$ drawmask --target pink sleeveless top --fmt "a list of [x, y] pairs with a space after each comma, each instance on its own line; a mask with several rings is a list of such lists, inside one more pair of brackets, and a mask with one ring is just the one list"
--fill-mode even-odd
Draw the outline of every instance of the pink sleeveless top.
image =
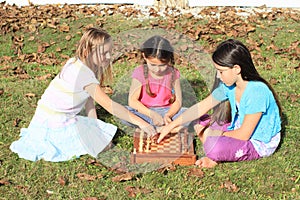
[[[142, 85], [142, 90], [139, 99], [141, 103], [147, 107], [165, 107], [170, 106], [170, 105], [169, 101], [172, 96], [172, 88], [171, 84], [172, 78], [172, 70], [169, 70], [169, 74], [168, 72], [162, 79], [157, 79], [153, 78], [150, 74], [148, 74], [148, 78], [151, 92], [156, 95], [153, 97], [149, 96], [146, 91], [146, 80], [144, 76], [144, 70], [143, 65], [141, 65], [134, 70], [132, 74], [132, 78], [137, 79]], [[174, 81], [180, 78], [180, 74], [179, 70], [175, 68], [175, 74]]]

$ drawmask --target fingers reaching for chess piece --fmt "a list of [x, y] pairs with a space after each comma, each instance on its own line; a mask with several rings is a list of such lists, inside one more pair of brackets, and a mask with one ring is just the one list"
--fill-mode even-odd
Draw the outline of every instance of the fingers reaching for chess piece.
[[163, 139], [165, 137], [170, 133], [177, 133], [183, 129], [185, 127], [183, 126], [179, 126], [175, 128], [174, 128], [170, 131], [166, 131], [166, 127], [168, 126], [160, 126], [162, 127], [157, 127], [156, 129], [159, 136], [157, 140], [157, 143], [160, 143]]
[[152, 137], [151, 140], [152, 142], [156, 144], [159, 137], [159, 133], [158, 133]]
[[162, 127], [161, 128], [159, 131], [159, 136], [157, 140], [157, 143], [160, 143], [164, 138], [165, 137], [169, 134], [169, 131], [165, 131], [165, 127], [166, 126]]
[[152, 137], [157, 134], [157, 132], [153, 126], [149, 125], [149, 126], [140, 127], [142, 130], [143, 131]]

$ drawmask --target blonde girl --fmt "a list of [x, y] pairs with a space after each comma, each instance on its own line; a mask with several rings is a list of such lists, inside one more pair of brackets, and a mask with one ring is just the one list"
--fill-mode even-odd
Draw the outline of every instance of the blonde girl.
[[[96, 111], [94, 102], [96, 102], [110, 113], [120, 118], [131, 122], [150, 134], [155, 134], [155, 129], [143, 120], [132, 114], [124, 107], [110, 99], [103, 91], [100, 86], [102, 82], [111, 77], [111, 66], [110, 64], [112, 44], [112, 40], [109, 34], [103, 30], [95, 28], [89, 28], [83, 35], [79, 42], [75, 57], [68, 60], [60, 72], [51, 82], [39, 101], [34, 115], [28, 127], [29, 128], [21, 128], [20, 139], [11, 144], [10, 149], [21, 157], [28, 160], [35, 161], [42, 159], [55, 162], [68, 160], [85, 154], [89, 154], [94, 157], [103, 150], [108, 147], [117, 130], [116, 126], [97, 119]], [[83, 108], [85, 108], [87, 116], [82, 116], [78, 115]]]

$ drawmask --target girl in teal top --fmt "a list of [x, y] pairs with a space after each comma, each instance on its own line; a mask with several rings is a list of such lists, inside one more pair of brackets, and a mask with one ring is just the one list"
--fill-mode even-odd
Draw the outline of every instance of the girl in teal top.
[[239, 41], [230, 39], [221, 43], [212, 55], [212, 59], [217, 72], [217, 76], [221, 81], [217, 88], [210, 95], [200, 102], [191, 107], [179, 117], [161, 130], [158, 143], [174, 128], [186, 122], [195, 120], [222, 102], [229, 100], [231, 111], [231, 120], [230, 124], [225, 131], [212, 129], [208, 127], [200, 135], [206, 156], [196, 161], [195, 164], [204, 167], [214, 167], [217, 163], [227, 161], [238, 161], [258, 159], [259, 158], [272, 155], [278, 146], [280, 141], [281, 121], [280, 117], [281, 113], [280, 105], [276, 95], [270, 84], [259, 75], [254, 65], [249, 51], [247, 47]]

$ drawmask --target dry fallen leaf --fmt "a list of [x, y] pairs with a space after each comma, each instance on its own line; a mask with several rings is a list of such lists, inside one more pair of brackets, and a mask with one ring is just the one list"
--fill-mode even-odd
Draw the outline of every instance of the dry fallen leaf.
[[15, 127], [19, 127], [18, 126], [21, 121], [21, 119], [17, 118], [13, 121], [13, 126]]
[[295, 101], [299, 100], [300, 96], [300, 94], [290, 94], [290, 98], [292, 103], [297, 102]]
[[[156, 9], [152, 8], [145, 14], [131, 6], [117, 5], [107, 5], [104, 7], [100, 5], [89, 6], [64, 4], [65, 5], [53, 4], [36, 6], [32, 5], [19, 7], [8, 5], [3, 1], [0, 7], [0, 34], [11, 33], [12, 50], [18, 57], [18, 59], [25, 63], [37, 63], [43, 65], [61, 65], [60, 59], [68, 59], [69, 56], [59, 54], [58, 58], [53, 54], [46, 53], [46, 49], [52, 44], [43, 43], [38, 45], [37, 53], [27, 54], [23, 52], [24, 46], [24, 35], [18, 34], [23, 30], [31, 35], [28, 39], [29, 42], [37, 39], [41, 29], [48, 28], [54, 29], [53, 32], [60, 31], [66, 33], [71, 32], [69, 23], [78, 19], [78, 15], [82, 14], [87, 17], [94, 16], [97, 18], [96, 23], [91, 23], [85, 26], [81, 25], [75, 33], [81, 35], [83, 30], [88, 27], [105, 25], [108, 22], [105, 16], [119, 14], [129, 17], [140, 17], [140, 15], [157, 17], [162, 15]], [[271, 22], [279, 18], [286, 19], [291, 19], [299, 23], [299, 12], [295, 12], [291, 9], [273, 8], [271, 11], [264, 8], [256, 8], [261, 11], [253, 10], [254, 13], [247, 12], [248, 16], [246, 17], [239, 14], [235, 7], [226, 6], [228, 7], [205, 7], [197, 14], [208, 21], [204, 24], [199, 24], [199, 19], [193, 16], [194, 14], [187, 12], [183, 14], [180, 10], [175, 10], [168, 8], [162, 11], [165, 15], [164, 19], [156, 18], [152, 18], [148, 28], [163, 28], [167, 30], [173, 30], [177, 27], [181, 27], [179, 32], [187, 37], [191, 40], [201, 40], [208, 44], [204, 47], [210, 54], [219, 42], [227, 37], [250, 38], [249, 34], [257, 31], [257, 27], [265, 29], [269, 28], [269, 24], [263, 24], [262, 21], [267, 20]], [[261, 46], [264, 45], [268, 49], [274, 50], [276, 54], [288, 59], [291, 57], [296, 60], [300, 58], [299, 40], [293, 42], [286, 47], [276, 46], [274, 43], [268, 44], [260, 37], [248, 44], [256, 64], [263, 64], [267, 59], [261, 55]], [[127, 60], [133, 62], [138, 61], [137, 57], [136, 48], [133, 44], [129, 44], [122, 50], [123, 56], [117, 58], [114, 62]], [[273, 35], [270, 35], [271, 40], [276, 41], [277, 33], [285, 30], [284, 25], [276, 28]], [[195, 48], [183, 45], [177, 49], [182, 52]], [[30, 78], [26, 73], [17, 73], [17, 76], [23, 79]], [[185, 65], [184, 58], [179, 58], [175, 62]], [[293, 34], [297, 30], [291, 29], [286, 29], [287, 34]], [[0, 63], [7, 62], [3, 55], [0, 59]], [[199, 63], [201, 58], [195, 57], [194, 63]], [[64, 38], [68, 40], [72, 39], [72, 35], [68, 35]], [[62, 52], [62, 47], [57, 47], [56, 52]], [[223, 35], [222, 37], [214, 37], [215, 33]], [[183, 15], [188, 20], [182, 20]], [[142, 36], [135, 34], [137, 36], [136, 40]], [[175, 43], [180, 38], [174, 38]], [[139, 22], [136, 27], [142, 26]], [[10, 16], [18, 16], [13, 18]], [[168, 21], [167, 25], [164, 21]]]
[[276, 85], [279, 81], [277, 79], [273, 78], [271, 78], [269, 82], [270, 82], [271, 85]]
[[57, 52], [61, 52], [63, 50], [59, 47], [57, 47], [55, 51]]
[[268, 64], [263, 68], [267, 70], [272, 70], [273, 68], [274, 67], [270, 64]]
[[58, 178], [58, 182], [61, 186], [65, 186], [67, 181], [66, 180], [64, 177], [61, 176]]
[[112, 178], [113, 183], [114, 182], [118, 182], [132, 180], [134, 178], [135, 174], [131, 172], [127, 173], [119, 175], [118, 175]]
[[226, 181], [223, 183], [221, 183], [220, 189], [224, 189], [223, 188], [227, 189], [227, 191], [232, 192], [238, 192], [239, 190], [239, 188], [234, 184], [230, 181]]
[[128, 196], [132, 198], [136, 197], [137, 189], [135, 187], [131, 186], [128, 186], [124, 189], [128, 192]]
[[33, 93], [29, 93], [25, 94], [25, 97], [31, 98], [37, 96]]
[[19, 75], [22, 74], [27, 74], [26, 70], [25, 70], [21, 67], [15, 67], [13, 70], [13, 74]]
[[37, 49], [37, 53], [44, 53], [46, 49], [43, 45], [39, 45]]
[[68, 41], [72, 39], [72, 36], [70, 35], [68, 35], [64, 38]]
[[18, 185], [15, 187], [23, 193], [23, 194], [27, 195], [29, 190], [29, 186], [26, 186]]
[[89, 159], [87, 162], [88, 166], [89, 165], [102, 166], [101, 163], [97, 162], [97, 160], [93, 159]]
[[189, 168], [188, 175], [189, 176], [195, 176], [201, 178], [204, 176], [204, 173], [201, 168], [191, 168], [190, 170]]
[[40, 76], [35, 79], [40, 80], [45, 80], [52, 77], [52, 76], [49, 72], [48, 74], [41, 76]]
[[64, 23], [65, 24], [63, 24], [59, 26], [59, 30], [62, 32], [69, 32], [70, 30], [70, 29], [69, 25]]
[[28, 39], [28, 41], [32, 41], [36, 38], [34, 36], [30, 36]]
[[169, 164], [164, 164], [163, 167], [158, 169], [157, 171], [163, 174], [169, 173], [167, 172], [169, 171], [175, 171], [177, 169], [175, 164], [173, 163], [167, 163]]
[[82, 198], [82, 200], [98, 200], [98, 198], [96, 197], [84, 197], [86, 198]]
[[126, 186], [125, 189], [129, 194], [127, 195], [130, 197], [134, 197], [132, 198], [137, 197], [135, 196], [139, 193], [146, 194], [153, 192], [152, 191], [147, 189], [136, 187], [130, 186]]
[[82, 180], [93, 181], [97, 178], [97, 176], [93, 176], [88, 174], [83, 173], [79, 173], [78, 172], [77, 177]]
[[11, 183], [9, 181], [5, 179], [1, 179], [0, 182], [0, 186], [5, 185], [7, 185]]

